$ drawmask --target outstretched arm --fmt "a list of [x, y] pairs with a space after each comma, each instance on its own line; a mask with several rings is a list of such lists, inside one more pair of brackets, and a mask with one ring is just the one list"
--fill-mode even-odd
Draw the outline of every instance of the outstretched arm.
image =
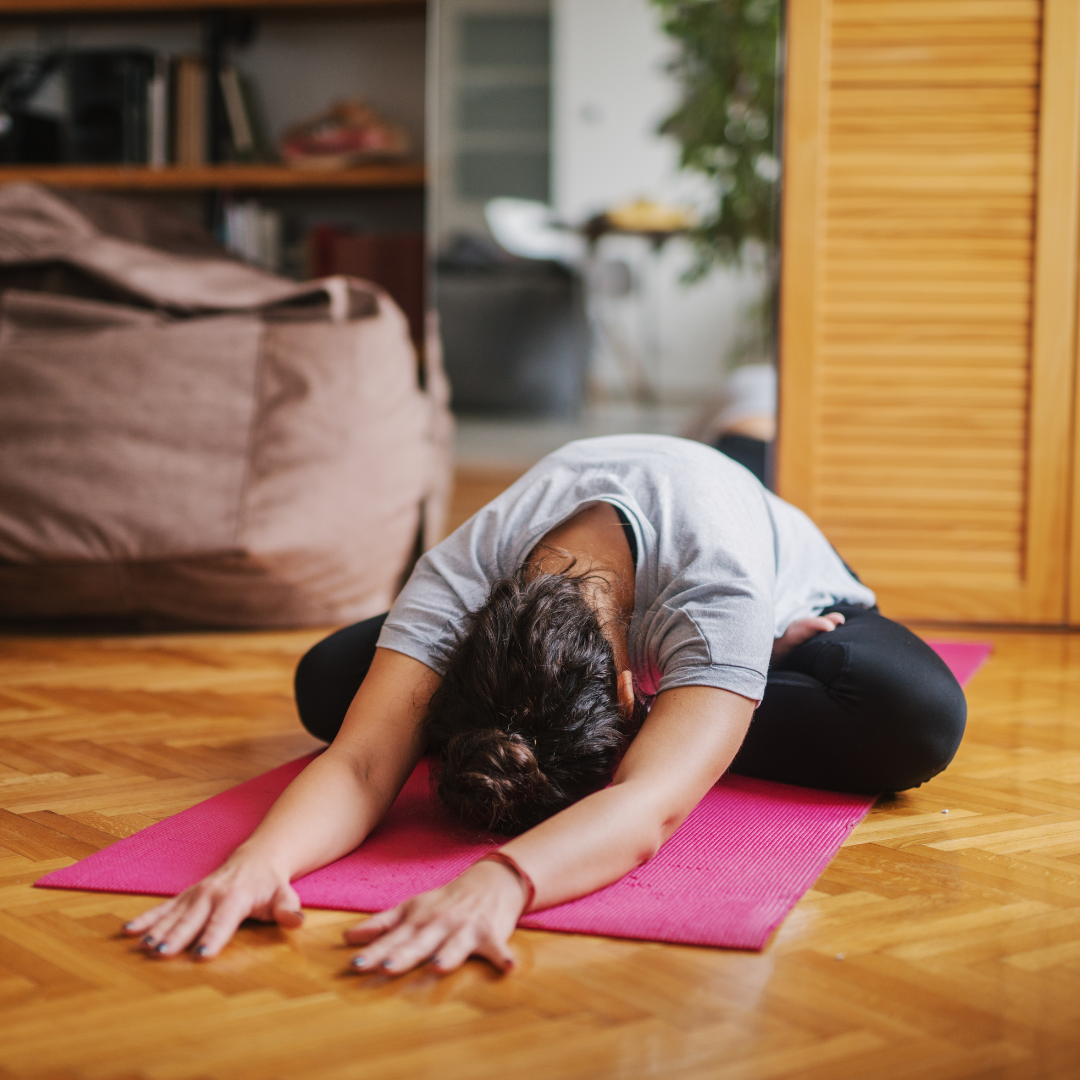
[[299, 900], [289, 881], [353, 851], [383, 817], [423, 752], [421, 723], [439, 678], [435, 672], [410, 657], [380, 647], [333, 744], [291, 783], [250, 838], [215, 872], [176, 897], [143, 914], [124, 929], [130, 934], [143, 936], [145, 948], [164, 956], [173, 955], [197, 941], [196, 954], [208, 958], [220, 952], [244, 918], [253, 917], [295, 927], [302, 921]]
[[[731, 692], [705, 687], [686, 687], [663, 692], [624, 757], [610, 787], [595, 792], [503, 846], [537, 887], [533, 908], [547, 907], [603, 888], [651, 858], [730, 765], [746, 733], [756, 703]], [[431, 959], [435, 969], [449, 972], [477, 951], [505, 969], [514, 963], [506, 943], [526, 903], [526, 892], [514, 871], [495, 862], [480, 862], [442, 889], [431, 890], [348, 931], [347, 940], [366, 946], [354, 962], [360, 970], [378, 966], [397, 974]]]

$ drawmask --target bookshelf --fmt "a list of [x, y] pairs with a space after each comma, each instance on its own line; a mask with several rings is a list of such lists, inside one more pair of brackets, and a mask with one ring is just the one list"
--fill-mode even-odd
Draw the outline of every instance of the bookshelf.
[[[156, 167], [126, 164], [0, 164], [0, 183], [35, 181], [60, 187], [117, 191], [204, 192], [235, 189], [250, 191], [383, 190], [423, 190], [427, 179], [422, 161], [374, 161], [344, 169], [297, 168], [279, 164], [244, 164], [214, 161], [217, 138], [213, 127], [223, 124], [217, 90], [211, 90], [210, 120], [211, 164]], [[406, 16], [424, 17], [427, 0], [229, 0], [209, 8], [205, 0], [0, 0], [0, 20], [52, 22], [56, 18], [197, 17], [204, 25], [204, 44], [211, 69], [219, 64], [220, 16], [230, 12], [298, 17], [352, 13], [371, 18]]]
[[363, 189], [421, 190], [425, 184], [425, 166], [417, 162], [380, 162], [339, 170], [308, 169], [269, 164], [223, 164], [153, 168], [135, 165], [0, 165], [0, 184], [21, 181], [35, 181], [58, 187], [120, 191], [202, 192], [218, 189], [267, 190]]
[[[234, 256], [296, 278], [311, 274], [310, 242], [316, 229], [331, 230], [346, 248], [351, 237], [371, 233], [397, 237], [409, 251], [423, 235], [427, 175], [422, 156], [423, 121], [417, 124], [416, 101], [423, 101], [425, 2], [414, 0], [230, 0], [208, 7], [206, 0], [0, 0], [0, 22], [27, 38], [26, 27], [42, 27], [65, 44], [68, 25], [76, 27], [75, 48], [115, 47], [107, 39], [116, 25], [116, 42], [164, 56], [199, 57], [208, 73], [242, 58], [252, 78], [278, 94], [275, 129], [292, 122], [282, 108], [282, 81], [290, 86], [288, 106], [300, 116], [315, 114], [320, 75], [326, 83], [325, 103], [354, 92], [342, 87], [342, 41], [359, 30], [365, 47], [358, 54], [392, 94], [404, 95], [404, 123], [417, 147], [415, 159], [375, 157], [346, 169], [229, 161], [227, 110], [216, 78], [206, 77], [206, 164], [0, 164], [0, 184], [35, 181], [57, 189], [124, 195], [200, 218]], [[393, 259], [365, 263], [366, 275], [382, 282], [401, 304], [424, 296], [423, 248], [403, 271]], [[246, 50], [255, 35], [265, 47], [260, 59]], [[325, 272], [355, 272], [357, 267], [333, 264]], [[394, 282], [381, 280], [379, 274], [397, 272]], [[381, 107], [398, 120], [392, 103]], [[359, 63], [349, 51], [347, 65]]]

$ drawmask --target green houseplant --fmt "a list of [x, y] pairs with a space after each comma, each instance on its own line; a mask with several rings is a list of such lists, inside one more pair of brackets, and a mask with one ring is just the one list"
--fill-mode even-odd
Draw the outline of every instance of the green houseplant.
[[780, 178], [777, 81], [781, 0], [652, 0], [659, 10], [663, 30], [680, 44], [670, 69], [682, 88], [682, 99], [677, 109], [662, 123], [660, 130], [680, 142], [682, 167], [702, 174], [709, 179], [716, 197], [691, 234], [699, 256], [690, 277], [701, 277], [716, 265], [728, 265], [741, 259], [747, 239], [761, 242], [771, 264], [775, 253], [777, 191]]

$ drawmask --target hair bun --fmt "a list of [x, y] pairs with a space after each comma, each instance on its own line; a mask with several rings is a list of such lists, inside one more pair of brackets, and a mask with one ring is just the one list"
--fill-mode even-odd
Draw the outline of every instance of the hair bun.
[[619, 705], [616, 655], [577, 578], [545, 574], [530, 578], [524, 566], [518, 575], [493, 583], [486, 603], [466, 620], [463, 633], [447, 658], [445, 671], [429, 702], [423, 733], [434, 761], [433, 780], [442, 801], [460, 820], [504, 833], [521, 833], [610, 782], [633, 725]]
[[502, 824], [512, 822], [522, 807], [541, 798], [548, 784], [530, 741], [518, 733], [496, 728], [486, 728], [457, 733], [446, 744], [443, 763], [438, 780], [438, 795], [445, 803], [457, 810], [462, 819], [475, 826], [498, 831]]

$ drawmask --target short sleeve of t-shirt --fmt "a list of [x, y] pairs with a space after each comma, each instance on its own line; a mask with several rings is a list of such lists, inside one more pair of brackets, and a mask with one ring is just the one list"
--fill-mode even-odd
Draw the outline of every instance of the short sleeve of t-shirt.
[[760, 486], [748, 472], [708, 447], [662, 439], [651, 477], [638, 483], [635, 502], [628, 515], [637, 518], [643, 539], [635, 583], [635, 609], [628, 639], [631, 661], [640, 692], [650, 695], [680, 686], [703, 685], [728, 690], [759, 701], [763, 693], [773, 637], [773, 594], [775, 582], [775, 552], [769, 516]]

